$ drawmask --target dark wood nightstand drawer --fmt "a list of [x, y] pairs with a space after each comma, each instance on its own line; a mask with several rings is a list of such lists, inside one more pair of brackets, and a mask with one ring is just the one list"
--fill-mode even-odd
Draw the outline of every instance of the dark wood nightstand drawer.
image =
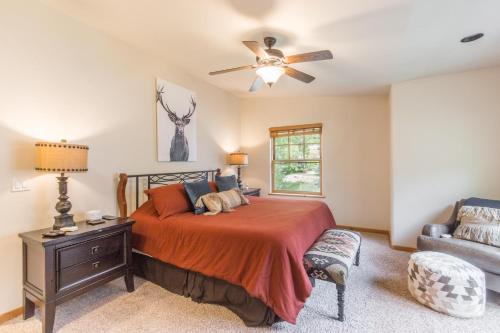
[[117, 218], [98, 225], [90, 225], [84, 222], [77, 222], [78, 230], [70, 232], [63, 236], [54, 238], [43, 237], [44, 233], [51, 229], [47, 228], [19, 234], [23, 241], [23, 305], [24, 319], [34, 316], [36, 305], [40, 307], [40, 315], [42, 319], [42, 333], [51, 333], [54, 325], [56, 306], [74, 297], [82, 294], [98, 286], [109, 282], [123, 275], [128, 292], [132, 292], [134, 288], [132, 265], [131, 230], [134, 220], [126, 218]]
[[61, 290], [84, 281], [103, 272], [122, 266], [126, 265], [123, 249], [122, 250], [97, 258], [93, 260], [69, 267], [58, 272], [58, 284], [57, 289]]
[[56, 250], [57, 260], [58, 263], [57, 270], [61, 270], [71, 266], [86, 262], [118, 251], [124, 247], [124, 232], [101, 236], [100, 238], [66, 247]]

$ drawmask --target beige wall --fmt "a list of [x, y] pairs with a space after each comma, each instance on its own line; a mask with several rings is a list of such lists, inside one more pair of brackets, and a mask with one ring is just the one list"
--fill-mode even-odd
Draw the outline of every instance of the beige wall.
[[391, 91], [391, 136], [392, 158], [392, 241], [394, 245], [416, 246], [416, 238], [424, 224], [444, 222], [448, 216], [456, 200], [473, 196], [500, 199], [500, 181], [499, 177], [500, 163], [500, 68], [496, 68], [428, 78], [393, 85]]
[[[21, 305], [21, 246], [17, 233], [51, 225], [57, 194], [55, 175], [44, 175], [33, 172], [34, 141], [58, 139], [90, 145], [89, 173], [70, 175], [69, 192], [77, 218], [86, 210], [100, 209], [105, 213], [116, 214], [115, 190], [117, 173], [193, 170], [224, 166], [225, 153], [241, 147], [250, 155], [250, 165], [244, 169], [244, 180], [251, 186], [263, 187], [263, 194], [269, 193], [270, 171], [269, 127], [318, 122], [324, 123], [323, 150], [324, 200], [332, 208], [338, 224], [386, 230], [391, 229], [393, 245], [413, 246], [423, 224], [444, 220], [456, 199], [471, 196], [500, 198], [498, 141], [500, 69], [470, 72], [418, 80], [394, 85], [391, 90], [391, 113], [387, 97], [327, 97], [272, 99], [238, 99], [189, 75], [161, 59], [154, 59], [34, 1], [24, 0], [5, 0], [0, 3], [0, 140], [0, 208], [3, 214], [0, 231], [0, 249], [2, 264], [0, 271], [0, 314]], [[154, 85], [157, 76], [196, 91], [198, 99], [198, 162], [180, 163], [157, 163], [156, 158], [156, 143]], [[30, 191], [17, 193], [9, 192], [14, 176], [24, 181]]]
[[326, 202], [333, 211], [338, 224], [360, 227], [389, 230], [389, 118], [388, 99], [384, 97], [325, 97], [320, 98], [252, 99], [246, 99], [241, 102], [242, 149], [249, 153], [249, 166], [244, 169], [244, 181], [251, 186], [262, 187], [265, 194], [269, 193], [270, 181], [270, 153], [268, 128], [275, 126], [292, 125], [308, 123], [322, 122], [324, 127], [323, 136], [323, 185]]
[[[238, 148], [240, 138], [238, 100], [225, 92], [191, 77], [161, 61], [150, 58], [35, 1], [12, 0], [0, 2], [0, 140], [0, 210], [2, 214], [0, 233], [0, 251], [2, 264], [0, 270], [0, 314], [21, 306], [21, 244], [17, 233], [51, 225], [57, 196], [56, 175], [44, 175], [33, 172], [34, 142], [38, 140], [57, 140], [65, 138], [72, 142], [89, 144], [89, 173], [71, 175], [69, 182], [69, 193], [74, 213], [78, 215], [87, 210], [98, 209], [111, 214], [116, 213], [115, 190], [115, 179], [118, 172], [143, 172], [193, 170], [223, 166], [225, 151], [232, 151]], [[157, 76], [196, 91], [198, 100], [198, 162], [180, 163], [156, 163], [155, 82]], [[31, 191], [18, 193], [10, 192], [12, 177], [23, 179]]]

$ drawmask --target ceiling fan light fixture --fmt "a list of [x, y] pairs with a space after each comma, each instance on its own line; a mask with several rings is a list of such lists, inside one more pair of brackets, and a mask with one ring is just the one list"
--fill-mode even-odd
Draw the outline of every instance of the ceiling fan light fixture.
[[268, 65], [260, 67], [256, 70], [256, 74], [261, 77], [263, 81], [271, 87], [273, 84], [277, 82], [280, 77], [284, 74], [284, 68], [280, 66]]
[[288, 56], [285, 56], [281, 50], [272, 48], [276, 42], [276, 38], [272, 37], [265, 37], [264, 42], [268, 49], [263, 49], [257, 41], [241, 41], [256, 57], [256, 64], [242, 66], [209, 72], [209, 75], [215, 75], [244, 70], [251, 70], [256, 69], [256, 76], [252, 84], [249, 89], [250, 93], [261, 89], [265, 83], [270, 87], [279, 80], [280, 77], [284, 74], [303, 83], [310, 83], [315, 80], [315, 77], [295, 69], [288, 65], [299, 63], [334, 59], [330, 50], [325, 50], [310, 52]]

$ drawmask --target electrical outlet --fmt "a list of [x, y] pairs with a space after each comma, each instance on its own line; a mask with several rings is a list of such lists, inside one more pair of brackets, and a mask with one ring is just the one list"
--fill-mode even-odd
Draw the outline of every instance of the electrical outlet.
[[29, 188], [26, 187], [23, 181], [19, 180], [20, 179], [13, 178], [12, 181], [12, 186], [11, 191], [14, 192], [18, 192], [29, 191]]

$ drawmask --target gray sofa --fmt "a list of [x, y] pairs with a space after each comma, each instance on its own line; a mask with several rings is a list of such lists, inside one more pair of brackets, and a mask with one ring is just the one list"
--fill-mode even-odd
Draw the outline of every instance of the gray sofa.
[[457, 213], [462, 205], [500, 208], [500, 201], [475, 198], [470, 198], [456, 202], [452, 215], [446, 223], [442, 224], [429, 224], [425, 225], [422, 231], [422, 235], [418, 236], [417, 243], [418, 250], [427, 251], [433, 251], [445, 253], [458, 257], [470, 263], [483, 270], [486, 275], [486, 284], [488, 289], [493, 290], [500, 293], [500, 248], [471, 241], [453, 238], [439, 238], [444, 234], [452, 234], [457, 226]]

